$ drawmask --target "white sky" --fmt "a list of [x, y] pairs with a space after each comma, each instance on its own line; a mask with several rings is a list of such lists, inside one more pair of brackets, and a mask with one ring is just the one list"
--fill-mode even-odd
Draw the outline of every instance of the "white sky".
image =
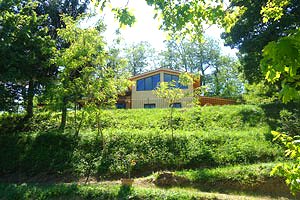
[[[164, 45], [163, 41], [166, 39], [166, 35], [163, 31], [159, 30], [160, 23], [158, 19], [153, 19], [154, 14], [154, 10], [152, 7], [148, 6], [145, 0], [111, 0], [113, 7], [124, 7], [128, 3], [127, 7], [132, 11], [136, 18], [135, 24], [131, 27], [126, 27], [121, 30], [121, 35], [124, 40], [127, 44], [140, 42], [141, 41], [147, 41], [158, 51], [164, 49]], [[107, 29], [104, 36], [108, 43], [109, 44], [117, 37], [115, 33], [119, 26], [119, 23], [114, 19], [114, 15], [110, 12], [110, 8], [105, 8], [103, 15], [105, 24], [107, 24]], [[205, 34], [215, 39], [220, 40], [220, 35], [223, 31], [216, 26], [213, 26], [206, 30]], [[224, 47], [221, 43], [223, 54], [234, 56], [237, 50], [233, 50], [228, 47]]]

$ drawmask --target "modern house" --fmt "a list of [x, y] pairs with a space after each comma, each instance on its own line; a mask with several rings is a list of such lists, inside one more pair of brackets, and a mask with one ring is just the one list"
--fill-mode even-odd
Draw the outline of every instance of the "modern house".
[[[156, 96], [153, 92], [160, 82], [175, 82], [176, 87], [180, 88], [186, 93], [192, 94], [195, 88], [199, 86], [199, 82], [194, 82], [193, 84], [186, 86], [181, 85], [178, 80], [179, 80], [179, 76], [181, 72], [165, 68], [160, 68], [155, 70], [144, 73], [131, 77], [130, 80], [134, 82], [134, 83], [130, 90], [125, 95], [120, 97], [117, 103], [117, 108], [164, 108], [168, 107], [167, 102], [163, 99]], [[183, 107], [188, 107], [192, 106], [192, 98], [190, 95], [189, 97], [185, 97], [179, 100], [172, 106], [180, 108]]]
[[[173, 106], [179, 108], [187, 107], [191, 107], [193, 99], [192, 95], [195, 89], [200, 86], [199, 80], [194, 80], [194, 82], [187, 86], [180, 85], [178, 81], [179, 80], [179, 76], [182, 72], [165, 68], [160, 68], [155, 70], [147, 72], [131, 77], [130, 80], [134, 82], [133, 86], [128, 90], [124, 96], [120, 96], [117, 102], [116, 107], [129, 109], [134, 108], [167, 108], [168, 104], [165, 100], [156, 96], [153, 92], [160, 82], [175, 82], [177, 87], [182, 89], [184, 93], [191, 94], [183, 98], [178, 100]], [[212, 97], [200, 96], [199, 101], [202, 106], [209, 105], [223, 105], [234, 104], [237, 102], [235, 100], [216, 97]]]

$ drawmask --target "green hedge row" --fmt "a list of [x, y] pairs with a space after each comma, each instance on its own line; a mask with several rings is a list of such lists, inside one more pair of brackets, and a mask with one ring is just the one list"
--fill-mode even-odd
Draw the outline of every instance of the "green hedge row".
[[125, 176], [129, 159], [136, 163], [132, 168], [132, 172], [136, 175], [145, 172], [150, 172], [158, 170], [171, 169], [194, 168], [204, 166], [219, 166], [237, 164], [243, 164], [274, 161], [282, 158], [283, 152], [279, 146], [265, 139], [265, 134], [269, 131], [264, 128], [254, 128], [248, 131], [215, 131], [207, 132], [199, 131], [195, 132], [185, 131], [175, 131], [174, 138], [171, 137], [170, 131], [166, 131], [154, 129], [144, 130], [129, 129], [125, 130], [109, 129], [104, 132], [104, 141], [94, 132], [90, 132], [82, 133], [77, 140], [71, 133], [63, 133], [50, 132], [0, 136], [0, 174], [12, 172], [20, 172], [28, 174], [33, 174], [44, 172], [58, 174], [74, 173], [84, 175], [89, 169], [93, 175], [105, 177], [106, 176]]
[[63, 199], [92, 200], [96, 199], [115, 200], [131, 199], [138, 200], [162, 200], [160, 199], [169, 200], [203, 200], [207, 200], [211, 199], [218, 200], [217, 195], [211, 194], [187, 191], [182, 190], [178, 189], [169, 189], [169, 190], [149, 188], [139, 188], [116, 185], [65, 185], [67, 184], [44, 186], [35, 185], [31, 185], [21, 184], [23, 185], [9, 184], [11, 185], [0, 184], [0, 197], [4, 199], [8, 199], [10, 200], [15, 199], [30, 200]]
[[174, 174], [185, 178], [190, 181], [194, 183], [211, 183], [224, 182], [222, 183], [229, 182], [237, 182], [243, 185], [251, 185], [258, 184], [267, 180], [271, 178], [270, 173], [277, 163], [260, 163], [258, 164], [229, 166], [223, 167], [199, 169], [191, 169], [179, 171], [175, 171]]
[[[173, 120], [174, 127], [178, 130], [190, 130], [188, 131], [203, 130], [207, 131], [216, 130], [245, 130], [251, 127], [256, 127], [267, 126], [266, 121], [265, 114], [262, 109], [257, 106], [249, 105], [233, 105], [229, 106], [223, 106], [205, 107], [181, 109], [175, 109]], [[154, 129], [166, 130], [170, 128], [169, 109], [131, 109], [129, 110], [102, 110], [101, 113], [100, 121], [102, 128], [131, 129], [137, 129], [141, 130]], [[14, 133], [19, 132], [41, 131], [53, 129], [59, 127], [60, 119], [60, 113], [55, 113], [46, 112], [42, 113], [37, 113], [30, 121], [22, 122], [24, 115], [20, 114], [4, 114], [0, 115], [0, 134]], [[97, 121], [94, 113], [85, 113], [83, 123], [83, 129], [95, 129]], [[71, 129], [74, 128], [74, 113], [70, 110], [68, 117], [67, 129]], [[78, 121], [80, 121], [81, 115], [81, 111], [77, 113]]]

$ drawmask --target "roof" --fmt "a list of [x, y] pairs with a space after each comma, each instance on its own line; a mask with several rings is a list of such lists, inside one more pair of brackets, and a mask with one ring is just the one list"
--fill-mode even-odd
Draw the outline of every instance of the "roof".
[[175, 74], [179, 74], [183, 72], [175, 70], [174, 70], [166, 68], [159, 68], [154, 70], [153, 70], [140, 74], [134, 76], [129, 79], [131, 80], [135, 80], [143, 77], [148, 76], [161, 72], [167, 72]]

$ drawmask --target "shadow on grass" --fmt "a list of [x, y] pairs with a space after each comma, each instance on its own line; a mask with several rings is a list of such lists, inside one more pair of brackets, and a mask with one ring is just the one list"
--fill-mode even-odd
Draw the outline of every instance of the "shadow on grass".
[[120, 199], [124, 200], [126, 199], [130, 199], [130, 197], [133, 191], [133, 187], [128, 185], [122, 185], [119, 190], [118, 193], [117, 198]]
[[263, 110], [267, 119], [267, 123], [268, 123], [272, 130], [274, 130], [279, 126], [280, 126], [279, 120], [280, 118], [280, 110], [281, 112], [284, 108], [285, 109], [291, 112], [296, 112], [299, 117], [300, 115], [300, 102], [293, 102], [286, 104], [285, 104], [278, 102], [274, 102], [276, 103], [264, 104], [260, 106]]
[[64, 134], [56, 130], [46, 131], [48, 132], [34, 133], [21, 133], [14, 135], [0, 135], [0, 181], [10, 183], [20, 183], [24, 182], [31, 183], [37, 182], [38, 183], [52, 183], [76, 181], [71, 175], [74, 170], [72, 164], [72, 160], [77, 141], [71, 136], [73, 135]]

